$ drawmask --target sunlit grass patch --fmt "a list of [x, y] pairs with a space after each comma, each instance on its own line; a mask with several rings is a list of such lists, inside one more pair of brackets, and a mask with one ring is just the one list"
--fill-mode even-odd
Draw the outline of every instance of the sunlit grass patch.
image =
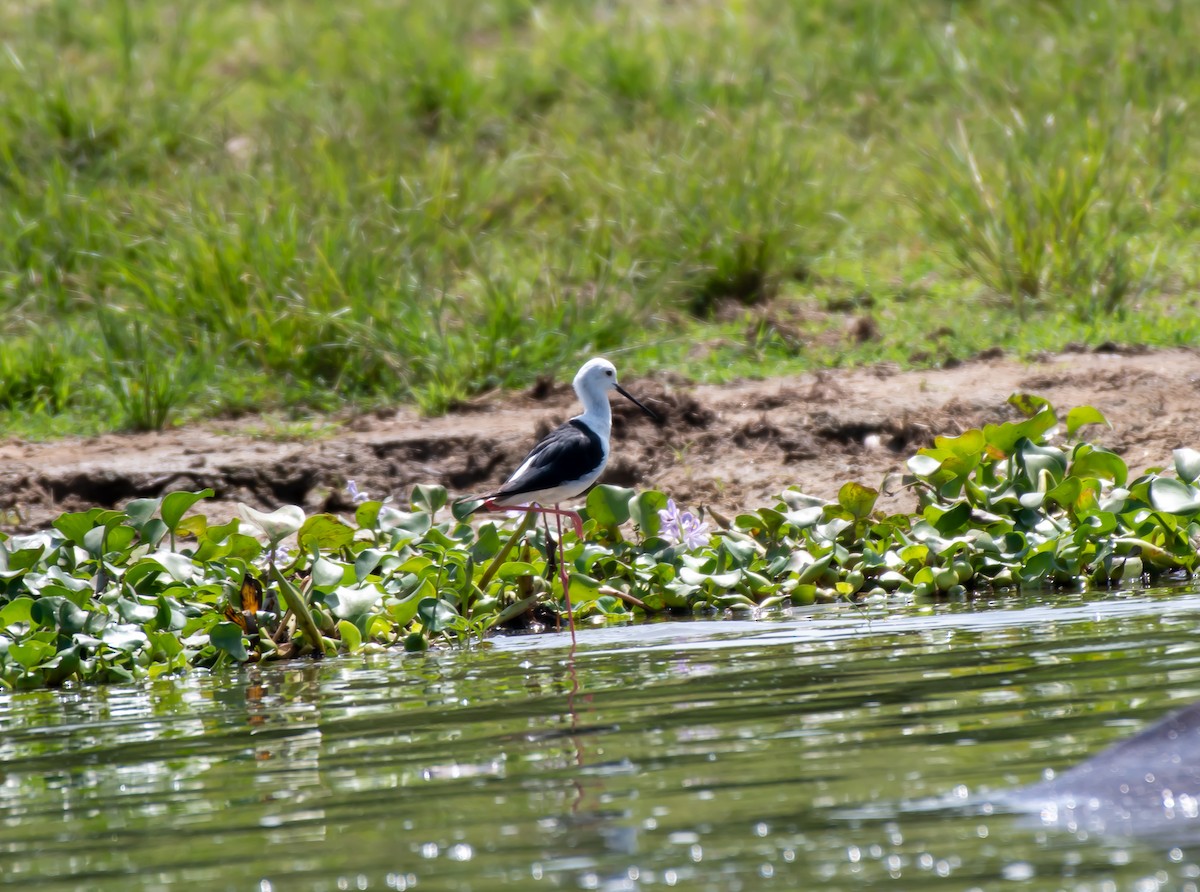
[[[1063, 322], [1088, 340], [1112, 338], [1106, 316], [1125, 317], [1124, 341], [1175, 342], [1179, 330], [1143, 316], [1200, 280], [1193, 243], [1200, 161], [1187, 104], [1200, 87], [1194, 49], [1200, 13], [1185, 3], [1047, 5], [842, 2], [648, 3], [331, 4], [151, 3], [140, 0], [46, 1], [0, 8], [0, 308], [4, 313], [4, 429], [46, 429], [46, 412], [91, 413], [90, 428], [153, 426], [236, 407], [309, 407], [403, 401], [436, 413], [483, 388], [520, 385], [593, 352], [619, 351], [629, 367], [644, 368], [679, 358], [664, 342], [731, 339], [730, 306], [771, 317], [773, 302], [852, 306], [884, 335], [835, 343], [820, 320], [779, 342], [768, 326], [739, 345], [759, 372], [810, 365], [946, 355], [941, 329], [965, 332], [949, 349], [958, 356], [983, 339], [970, 320], [994, 313], [998, 294], [1024, 319], [990, 328], [991, 344], [1017, 351], [1052, 341]], [[146, 358], [131, 365], [98, 308], [109, 308], [152, 340]], [[187, 389], [176, 385], [193, 356], [218, 356]], [[720, 350], [696, 373], [727, 375]]]
[[[955, 135], [932, 154], [922, 174], [916, 200], [919, 216], [940, 243], [947, 245], [957, 264], [994, 290], [1011, 298], [1015, 309], [1024, 315], [1035, 305], [1056, 299], [1068, 302], [1082, 318], [1113, 313], [1148, 285], [1156, 256], [1153, 210], [1164, 185], [1166, 171], [1131, 153], [1129, 128], [1139, 124], [1128, 120], [1104, 124], [1092, 120], [1062, 121], [1054, 111], [1037, 120], [1028, 120], [1013, 108], [1005, 121], [986, 122], [985, 138], [975, 139], [960, 119]], [[1170, 148], [1164, 146], [1156, 155], [1169, 156]]]

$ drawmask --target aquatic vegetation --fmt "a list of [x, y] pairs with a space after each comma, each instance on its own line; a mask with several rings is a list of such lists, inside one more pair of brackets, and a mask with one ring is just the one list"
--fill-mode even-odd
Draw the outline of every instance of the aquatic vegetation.
[[[306, 513], [295, 505], [265, 513], [243, 506], [243, 519], [215, 525], [193, 510], [212, 490], [131, 501], [124, 509], [66, 513], [43, 533], [0, 537], [0, 683], [11, 686], [59, 685], [70, 680], [113, 681], [228, 663], [469, 642], [525, 618], [550, 624], [561, 606], [544, 532], [530, 521], [467, 523], [468, 505], [450, 505], [443, 486], [417, 485], [405, 510], [376, 500], [357, 498], [353, 517]], [[831, 502], [790, 489], [772, 506], [721, 519], [713, 531], [660, 492], [598, 486], [586, 497], [584, 538], [563, 532], [577, 620], [610, 623], [664, 610], [719, 613], [868, 598], [953, 596], [1030, 587], [1127, 584], [1195, 573], [1200, 532], [1200, 451], [1177, 449], [1171, 469], [1151, 469], [1133, 480], [1120, 455], [1077, 437], [1085, 426], [1107, 423], [1100, 411], [1084, 405], [1060, 416], [1043, 398], [1018, 394], [1009, 400], [1026, 417], [937, 439], [908, 459], [904, 485], [915, 490], [919, 508], [910, 515], [877, 511], [878, 489], [848, 481]]]
[[684, 546], [690, 550], [696, 550], [708, 543], [709, 524], [703, 521], [690, 511], [680, 510], [673, 499], [668, 499], [667, 508], [659, 511], [661, 531], [664, 538]]

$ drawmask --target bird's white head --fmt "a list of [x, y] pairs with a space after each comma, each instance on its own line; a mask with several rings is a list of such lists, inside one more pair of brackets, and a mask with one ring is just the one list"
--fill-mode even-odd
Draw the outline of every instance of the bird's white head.
[[617, 373], [614, 365], [605, 358], [592, 358], [581, 367], [574, 378], [573, 385], [576, 392], [586, 409], [600, 400], [607, 402], [607, 393], [617, 387]]
[[576, 374], [573, 384], [576, 392], [584, 407], [584, 413], [581, 417], [590, 424], [593, 420], [607, 431], [611, 414], [608, 398], [608, 392], [614, 390], [633, 402], [654, 419], [658, 417], [619, 385], [615, 366], [609, 361], [602, 358], [594, 358], [585, 363]]

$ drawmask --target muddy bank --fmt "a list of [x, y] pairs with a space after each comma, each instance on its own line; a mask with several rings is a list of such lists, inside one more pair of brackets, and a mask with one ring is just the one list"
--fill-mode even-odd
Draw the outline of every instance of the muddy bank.
[[[1172, 448], [1184, 445], [1200, 448], [1200, 355], [1192, 351], [1172, 350], [1140, 354], [1068, 353], [1033, 362], [1000, 359], [980, 360], [943, 370], [903, 372], [881, 367], [716, 386], [684, 384], [667, 375], [627, 379], [626, 386], [664, 417], [657, 425], [623, 400], [614, 401], [614, 455], [603, 482], [664, 490], [688, 506], [710, 505], [725, 513], [768, 503], [788, 484], [828, 498], [848, 479], [878, 486], [913, 450], [936, 436], [1016, 416], [1004, 401], [1014, 391], [1037, 393], [1064, 410], [1078, 404], [1096, 405], [1112, 420], [1113, 430], [1093, 431], [1088, 436], [1120, 452], [1133, 470], [1169, 463]], [[499, 483], [541, 433], [578, 411], [568, 384], [542, 384], [524, 393], [487, 396], [442, 419], [423, 419], [408, 410], [354, 418], [336, 426], [331, 437], [305, 442], [264, 439], [252, 433], [263, 425], [253, 419], [193, 426], [159, 434], [115, 435], [45, 444], [10, 441], [0, 444], [0, 509], [5, 509], [6, 530], [41, 527], [64, 510], [122, 506], [126, 501], [178, 489], [212, 488], [218, 496], [205, 510], [213, 517], [232, 516], [239, 501], [264, 509], [291, 502], [313, 510], [345, 511], [351, 507], [344, 488], [349, 478], [374, 497], [390, 494], [403, 498], [414, 483], [443, 483], [457, 495], [480, 491]], [[893, 492], [888, 508], [908, 505], [904, 491]]]

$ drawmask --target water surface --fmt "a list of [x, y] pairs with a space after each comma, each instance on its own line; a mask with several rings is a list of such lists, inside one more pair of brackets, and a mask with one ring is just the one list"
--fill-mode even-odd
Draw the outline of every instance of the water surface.
[[158, 680], [147, 684], [0, 695], [0, 886], [27, 889], [578, 889], [1096, 889], [1196, 889], [1200, 855], [1169, 840], [1067, 831], [985, 805], [990, 795], [1062, 770], [1200, 695], [1200, 595], [1178, 590], [1117, 595], [1053, 595], [873, 612], [831, 608], [756, 621], [678, 622], [584, 631], [573, 659], [564, 636], [509, 637], [472, 650], [411, 657], [397, 654]]

